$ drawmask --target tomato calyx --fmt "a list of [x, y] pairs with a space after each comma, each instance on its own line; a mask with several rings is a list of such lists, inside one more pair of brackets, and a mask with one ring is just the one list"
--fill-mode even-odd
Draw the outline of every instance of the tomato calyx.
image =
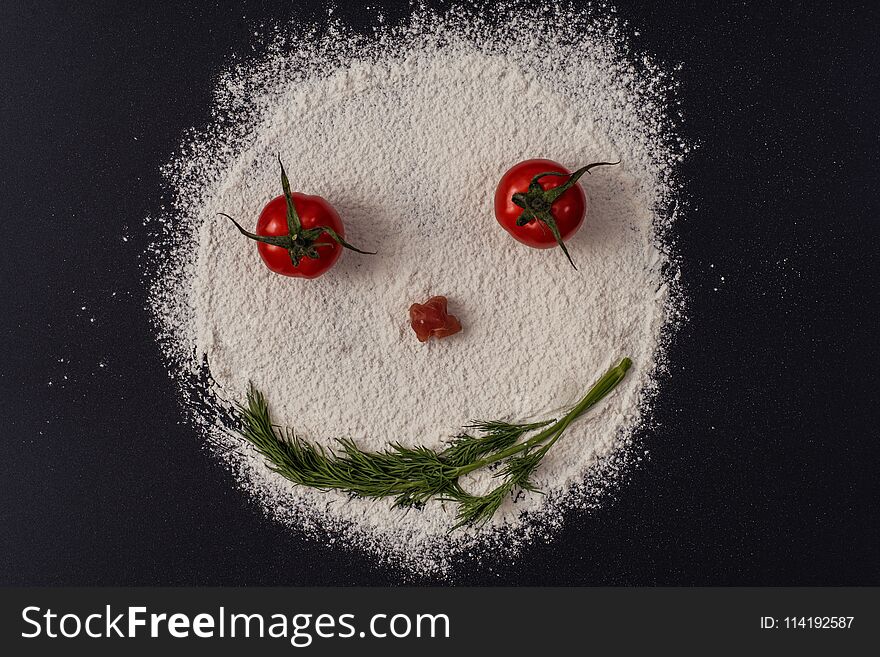
[[256, 241], [286, 249], [294, 267], [298, 267], [302, 258], [319, 259], [320, 255], [316, 248], [323, 246], [330, 246], [331, 243], [318, 241], [322, 235], [326, 235], [336, 243], [345, 248], [361, 254], [374, 255], [375, 252], [363, 251], [350, 244], [331, 227], [323, 225], [304, 230], [293, 200], [289, 181], [279, 155], [278, 160], [281, 171], [282, 188], [286, 201], [286, 215], [288, 230], [288, 235], [273, 235], [269, 236], [252, 233], [243, 228], [235, 219], [224, 213], [218, 213], [229, 219], [244, 236]]
[[[619, 162], [603, 162], [592, 163], [571, 173], [565, 173], [549, 171], [535, 175], [531, 180], [527, 191], [514, 193], [511, 198], [512, 202], [524, 210], [516, 221], [516, 226], [524, 226], [534, 221], [539, 221], [547, 226], [573, 268], [577, 269], [565, 245], [555, 219], [551, 211], [554, 202], [567, 191], [576, 184], [581, 177], [591, 169], [598, 166], [611, 166], [619, 164]], [[545, 190], [539, 181], [546, 176], [568, 177], [567, 181], [560, 186]]]

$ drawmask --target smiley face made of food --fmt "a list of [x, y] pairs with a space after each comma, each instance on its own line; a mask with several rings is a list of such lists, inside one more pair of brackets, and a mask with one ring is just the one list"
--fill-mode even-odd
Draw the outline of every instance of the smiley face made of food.
[[[323, 540], [329, 533], [408, 563], [443, 560], [451, 544], [492, 535], [524, 536], [534, 522], [555, 522], [562, 504], [588, 508], [595, 503], [587, 479], [609, 481], [628, 455], [627, 438], [641, 421], [668, 318], [670, 264], [659, 245], [658, 228], [674, 192], [665, 173], [675, 162], [656, 80], [641, 80], [612, 53], [597, 48], [587, 24], [556, 38], [553, 25], [533, 46], [534, 16], [527, 26], [432, 23], [412, 27], [400, 41], [387, 34], [363, 59], [338, 49], [339, 42], [298, 40], [298, 56], [280, 51], [223, 79], [215, 128], [195, 138], [168, 170], [176, 195], [161, 253], [165, 258], [150, 299], [170, 365], [203, 428], [244, 490], [254, 495], [270, 516]], [[280, 153], [300, 226], [289, 220], [285, 186], [279, 183]], [[586, 162], [621, 163], [593, 168], [571, 181]], [[443, 47], [431, 36], [439, 24], [444, 30]], [[286, 239], [255, 244], [251, 236]], [[571, 182], [554, 200], [545, 195]], [[218, 213], [234, 218], [247, 237]]]

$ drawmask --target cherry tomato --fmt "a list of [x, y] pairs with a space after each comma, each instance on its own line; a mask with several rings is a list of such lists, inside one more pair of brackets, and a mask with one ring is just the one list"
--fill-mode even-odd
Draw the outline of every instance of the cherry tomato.
[[373, 254], [356, 248], [344, 240], [344, 229], [341, 219], [333, 207], [322, 197], [291, 192], [289, 180], [279, 157], [283, 195], [274, 198], [265, 206], [258, 219], [256, 233], [247, 232], [232, 216], [220, 213], [231, 221], [243, 235], [257, 242], [259, 254], [269, 269], [283, 275], [310, 279], [318, 277], [333, 266], [344, 248], [363, 254]]
[[[339, 258], [343, 247], [326, 232], [318, 234], [315, 248], [319, 258], [302, 257], [297, 267], [293, 263], [288, 249], [268, 243], [259, 242], [257, 246], [260, 256], [268, 268], [274, 272], [287, 276], [311, 279], [316, 278], [331, 268]], [[291, 196], [301, 223], [302, 229], [307, 230], [319, 227], [328, 227], [335, 231], [339, 237], [344, 238], [344, 228], [338, 213], [326, 200], [319, 196], [308, 195], [294, 192]], [[288, 236], [287, 209], [286, 198], [282, 195], [274, 198], [265, 206], [259, 217], [255, 233], [261, 236]]]
[[[556, 162], [545, 159], [531, 159], [516, 164], [503, 175], [496, 189], [494, 202], [495, 216], [500, 225], [516, 240], [531, 247], [544, 249], [557, 246], [558, 242], [547, 223], [534, 219], [523, 225], [517, 225], [518, 220], [524, 212], [524, 208], [514, 202], [513, 196], [518, 193], [527, 194], [532, 179], [540, 173], [551, 172], [567, 174], [563, 176], [545, 176], [537, 180], [544, 192], [559, 187], [567, 183], [572, 172]], [[568, 239], [580, 228], [586, 215], [587, 201], [584, 191], [579, 184], [574, 184], [549, 205], [549, 211], [556, 223], [562, 240]]]

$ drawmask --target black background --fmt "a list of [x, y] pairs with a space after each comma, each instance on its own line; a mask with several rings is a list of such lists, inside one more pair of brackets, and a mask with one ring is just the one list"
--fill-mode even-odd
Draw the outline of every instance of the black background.
[[[675, 229], [692, 316], [671, 349], [671, 372], [658, 401], [657, 428], [643, 436], [651, 456], [607, 506], [590, 515], [572, 514], [558, 540], [529, 547], [520, 559], [477, 569], [462, 563], [451, 581], [472, 584], [880, 584], [877, 490], [876, 266], [878, 55], [875, 43], [880, 13], [847, 3], [639, 2], [616, 2], [634, 45], [672, 66], [680, 61], [686, 137], [701, 144], [681, 169], [695, 206]], [[264, 519], [257, 505], [232, 485], [231, 477], [204, 451], [194, 430], [186, 424], [148, 323], [139, 255], [150, 241], [142, 220], [161, 203], [160, 167], [179, 144], [185, 129], [206, 124], [216, 75], [236, 57], [248, 56], [274, 19], [320, 20], [325, 12], [302, 2], [47, 3], [6, 1], [0, 4], [0, 206], [3, 240], [0, 333], [0, 584], [382, 584], [402, 582], [402, 575], [359, 553], [310, 541]], [[376, 12], [338, 6], [336, 14], [361, 27], [372, 23]], [[408, 11], [401, 1], [385, 8], [391, 21]]]

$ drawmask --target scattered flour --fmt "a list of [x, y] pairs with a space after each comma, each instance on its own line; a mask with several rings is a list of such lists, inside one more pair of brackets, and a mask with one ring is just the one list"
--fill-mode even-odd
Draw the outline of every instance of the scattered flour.
[[[243, 488], [258, 497], [270, 515], [324, 541], [342, 540], [415, 573], [442, 572], [458, 559], [474, 559], [488, 547], [511, 549], [560, 525], [564, 508], [589, 508], [627, 460], [628, 437], [645, 414], [662, 352], [660, 336], [675, 310], [674, 268], [660, 248], [675, 200], [674, 165], [688, 149], [675, 138], [670, 119], [672, 82], [648, 60], [631, 61], [615, 20], [528, 4], [498, 20], [458, 11], [440, 17], [417, 9], [406, 24], [358, 36], [338, 24], [280, 35], [265, 57], [236, 66], [220, 78], [213, 127], [190, 137], [166, 170], [176, 198], [161, 218], [165, 231], [154, 248], [151, 299], [160, 341], [194, 418], [232, 468]], [[545, 459], [535, 478], [547, 496], [528, 494], [508, 502], [487, 527], [447, 535], [453, 513], [439, 501], [419, 511], [395, 511], [390, 504], [298, 488], [273, 473], [227, 429], [228, 410], [252, 382], [267, 395], [274, 418], [310, 440], [332, 446], [334, 437], [351, 436], [363, 449], [380, 450], [390, 441], [438, 447], [470, 420], [546, 418], [573, 404], [602, 373], [626, 355], [635, 365], [618, 389], [569, 429]], [[530, 157], [549, 157], [573, 169], [592, 161], [621, 159], [622, 165], [597, 169], [582, 181], [590, 203], [585, 224], [568, 245], [579, 271], [572, 270], [559, 250], [537, 251], [515, 243], [495, 222], [492, 209], [493, 188], [507, 167]], [[266, 270], [252, 244], [216, 213], [225, 211], [250, 228], [267, 200], [281, 192], [275, 153], [281, 153], [294, 189], [326, 197], [343, 218], [349, 241], [378, 255], [344, 254], [331, 272], [313, 281], [280, 277]], [[465, 329], [451, 338], [419, 344], [407, 323], [408, 306], [438, 293], [446, 296]], [[470, 482], [475, 489], [487, 486], [491, 472]]]

